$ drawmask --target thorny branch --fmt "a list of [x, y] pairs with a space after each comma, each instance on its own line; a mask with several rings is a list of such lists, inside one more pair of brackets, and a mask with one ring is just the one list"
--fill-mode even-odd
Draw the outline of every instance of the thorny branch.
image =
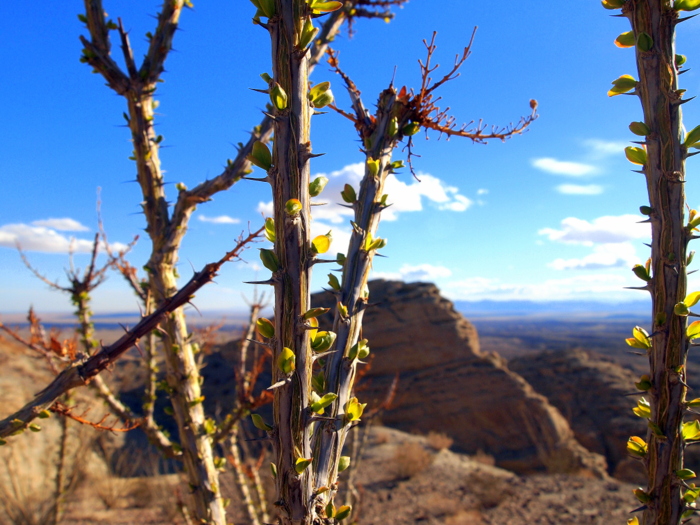
[[70, 407], [57, 400], [48, 410], [52, 412], [74, 420], [84, 425], [90, 426], [98, 430], [116, 432], [128, 432], [140, 426], [142, 421], [138, 419], [126, 422], [122, 421], [122, 427], [116, 426], [120, 419], [118, 417], [113, 424], [103, 424], [111, 417], [115, 417], [108, 413], [97, 422], [88, 421], [85, 417], [89, 411], [89, 409], [79, 415], [74, 414], [72, 410], [76, 407]]

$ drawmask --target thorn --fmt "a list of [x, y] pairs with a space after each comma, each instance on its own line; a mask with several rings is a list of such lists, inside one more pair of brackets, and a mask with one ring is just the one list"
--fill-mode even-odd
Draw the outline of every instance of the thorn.
[[699, 15], [695, 14], [695, 15], [691, 15], [686, 17], [680, 18], [676, 20], [676, 24], [678, 24], [691, 19]]
[[639, 224], [647, 223], [651, 223], [652, 221], [650, 217], [649, 219], [641, 221], [636, 222]]
[[686, 275], [690, 275], [697, 272], [699, 270], [693, 270], [689, 272], [688, 271]]
[[330, 260], [332, 259], [314, 259], [311, 261], [311, 265], [319, 264], [320, 263], [335, 263], [337, 262], [336, 259]]
[[270, 182], [269, 177], [259, 178], [249, 177], [245, 177], [245, 176], [241, 178], [244, 180], [261, 182]]
[[260, 93], [264, 94], [268, 94], [269, 96], [269, 89], [265, 90], [253, 88], [247, 88], [250, 90]]
[[378, 253], [375, 253], [374, 255], [375, 257], [388, 258], [388, 256]]
[[328, 113], [329, 112], [325, 112], [315, 111], [313, 114], [314, 116], [319, 115], [324, 115]]
[[700, 151], [695, 152], [686, 154], [686, 158], [687, 158], [700, 154]]
[[685, 69], [678, 72], [678, 75], [681, 75], [691, 70], [690, 69], [690, 68], [686, 69]]
[[644, 245], [650, 248], [652, 248], [652, 245], [647, 243], [643, 243]]
[[338, 204], [339, 206], [351, 209], [354, 209], [354, 206], [349, 204]]
[[646, 393], [646, 391], [641, 391], [637, 392], [633, 392], [629, 393], [621, 394], [623, 396], [630, 396], [641, 395], [645, 395]]
[[638, 290], [650, 291], [647, 285], [643, 287], [623, 287], [623, 289]]
[[633, 351], [627, 351], [626, 353], [639, 356], [644, 356], [648, 355], [646, 353], [642, 353]]
[[310, 153], [308, 154], [308, 158], [315, 158], [320, 157], [325, 155], [325, 153], [320, 153], [316, 154]]
[[325, 202], [324, 202], [322, 203], [310, 203], [310, 206], [321, 206], [329, 204]]
[[258, 281], [244, 282], [244, 284], [263, 285], [272, 285], [276, 284], [277, 281], [274, 279], [268, 279], [270, 280], [262, 281]]
[[637, 508], [629, 512], [632, 513], [639, 512], [647, 509], [648, 507], [647, 505], [643, 505], [643, 506]]
[[273, 346], [267, 343], [264, 343], [264, 342], [252, 339], [246, 339], [246, 340], [255, 344], [269, 348], [273, 348]]
[[630, 141], [631, 143], [636, 144], [642, 145], [646, 145], [646, 141]]
[[645, 171], [643, 170], [631, 170], [631, 171], [636, 173], [645, 174]]
[[337, 348], [336, 350], [332, 350], [320, 353], [315, 354], [312, 356], [312, 360], [314, 360], [314, 361], [318, 359], [334, 353], [336, 353], [338, 352]]
[[279, 120], [278, 119], [277, 117], [267, 112], [263, 111], [262, 113], [272, 120], [275, 121]]
[[290, 382], [291, 382], [291, 377], [288, 377], [272, 385], [265, 390], [273, 390], [281, 387]]
[[695, 98], [696, 98], [695, 96], [688, 99], [681, 100], [679, 103], [679, 105], [682, 105], [693, 100]]

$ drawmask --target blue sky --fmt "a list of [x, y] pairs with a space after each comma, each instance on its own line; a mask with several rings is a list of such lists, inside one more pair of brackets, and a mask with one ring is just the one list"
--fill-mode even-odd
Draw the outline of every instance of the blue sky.
[[[465, 140], [417, 136], [415, 166], [423, 182], [417, 182], [406, 170], [389, 183], [388, 193], [394, 204], [380, 226], [380, 235], [390, 241], [374, 268], [376, 277], [434, 281], [450, 299], [631, 301], [641, 296], [621, 287], [638, 285], [630, 266], [647, 258], [647, 228], [636, 224], [639, 206], [647, 203], [644, 181], [624, 158], [623, 149], [633, 137], [626, 125], [642, 117], [638, 99], [626, 96], [607, 98], [610, 82], [622, 74], [636, 75], [632, 50], [615, 48], [614, 37], [629, 29], [626, 19], [613, 18], [596, 1], [574, 0], [557, 4], [503, 0], [496, 7], [487, 2], [411, 0], [389, 25], [379, 21], [360, 21], [351, 40], [345, 32], [336, 42], [343, 69], [353, 77], [369, 107], [396, 72], [396, 85], [418, 86], [418, 59], [425, 56], [422, 40], [438, 30], [436, 60], [447, 67], [469, 40], [473, 26], [479, 26], [472, 52], [459, 77], [439, 92], [459, 121], [479, 120], [502, 126], [529, 112], [529, 99], [538, 99], [540, 116], [528, 133], [502, 144], [475, 145]], [[97, 187], [101, 188], [102, 214], [111, 242], [127, 243], [144, 228], [134, 176], [128, 130], [122, 127], [123, 102], [80, 62], [81, 2], [54, 2], [32, 7], [19, 2], [0, 4], [0, 62], [4, 67], [0, 113], [5, 129], [0, 147], [0, 173], [4, 198], [0, 213], [0, 312], [23, 311], [31, 304], [43, 311], [70, 310], [68, 299], [50, 291], [25, 269], [13, 245], [20, 241], [33, 264], [49, 278], [62, 280], [71, 237], [78, 252], [85, 249], [95, 232]], [[200, 2], [183, 16], [159, 94], [157, 129], [165, 138], [162, 160], [168, 181], [191, 186], [220, 173], [238, 141], [259, 121], [265, 98], [247, 88], [262, 86], [258, 74], [270, 70], [268, 34], [250, 22], [254, 9], [248, 1]], [[196, 211], [182, 249], [181, 276], [221, 256], [246, 226], [258, 227], [270, 198], [269, 186], [242, 181]], [[312, 119], [313, 150], [327, 155], [313, 160], [312, 172], [332, 178], [322, 198], [333, 203], [344, 182], [356, 180], [361, 157], [352, 124], [332, 113]], [[266, 276], [253, 249], [244, 262], [227, 265], [215, 284], [200, 293], [196, 302], [201, 309], [238, 309], [253, 290], [241, 282]], [[122, 18], [139, 57], [145, 50], [144, 34], [153, 28], [157, 2], [105, 1], [109, 16]], [[690, 97], [700, 92], [700, 77], [692, 50], [700, 48], [700, 18], [679, 27], [678, 52], [687, 54], [690, 71], [680, 78]], [[112, 275], [95, 296], [96, 311], [135, 311], [136, 300], [117, 275]], [[316, 212], [316, 229], [334, 229], [334, 250], [345, 252], [349, 220], [332, 204]], [[338, 80], [323, 64], [314, 72], [313, 81], [331, 80], [338, 105], [348, 107], [348, 99]], [[689, 159], [687, 193], [691, 207], [700, 206], [695, 159]], [[144, 234], [129, 259], [140, 268], [149, 254], [148, 241]], [[699, 124], [698, 103], [684, 105], [686, 127]], [[316, 271], [315, 289], [322, 287], [327, 271]], [[75, 264], [85, 264], [88, 255], [78, 253]]]

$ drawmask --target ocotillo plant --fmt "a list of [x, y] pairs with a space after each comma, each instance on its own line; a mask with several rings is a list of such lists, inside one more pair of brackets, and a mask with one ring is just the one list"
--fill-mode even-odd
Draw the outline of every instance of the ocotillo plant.
[[[84, 48], [81, 60], [91, 66], [107, 80], [108, 86], [125, 99], [127, 110], [124, 115], [131, 133], [133, 148], [132, 160], [136, 163], [136, 180], [142, 192], [142, 206], [152, 247], [149, 260], [145, 267], [148, 274], [148, 300], [156, 303], [145, 305], [146, 311], [158, 306], [176, 291], [177, 274], [176, 267], [181, 243], [196, 205], [205, 202], [218, 192], [227, 190], [249, 172], [250, 164], [247, 158], [257, 141], [268, 142], [272, 129], [272, 119], [266, 118], [255, 128], [247, 144], [240, 144], [238, 155], [229, 162], [221, 174], [190, 189], [181, 184], [177, 184], [178, 194], [173, 207], [169, 209], [159, 155], [163, 137], [155, 131], [156, 90], [161, 78], [183, 8], [191, 5], [190, 0], [174, 0], [163, 3], [154, 31], [147, 33], [148, 50], [141, 64], [136, 63], [129, 37], [120, 20], [116, 23], [106, 17], [101, 0], [84, 0], [85, 14], [79, 15], [89, 31], [89, 38], [81, 37]], [[163, 325], [167, 383], [164, 387], [170, 397], [179, 431], [181, 454], [195, 502], [194, 516], [198, 521], [223, 525], [225, 521], [216, 468], [201, 401], [200, 376], [183, 311], [179, 309], [169, 314]], [[313, 43], [307, 55], [308, 69], [323, 56], [329, 41], [333, 40], [343, 22], [358, 17], [373, 17], [390, 18], [387, 7], [406, 0], [349, 0], [342, 9], [332, 15], [312, 37]], [[111, 56], [110, 33], [118, 31], [125, 68], [121, 68]], [[379, 11], [367, 10], [370, 6], [380, 7]]]
[[[260, 318], [259, 328], [273, 349], [274, 425], [267, 424], [256, 414], [253, 419], [257, 427], [270, 433], [275, 449], [276, 500], [282, 524], [332, 523], [349, 517], [350, 506], [334, 507], [333, 496], [337, 488], [337, 474], [349, 465], [341, 453], [347, 430], [359, 422], [365, 406], [352, 393], [356, 365], [370, 353], [366, 340], [360, 339], [362, 318], [368, 297], [366, 285], [373, 255], [387, 243], [376, 235], [380, 212], [388, 205], [383, 189], [386, 176], [402, 164], [390, 161], [395, 146], [405, 138], [409, 138], [423, 127], [480, 141], [492, 138], [504, 139], [525, 129], [534, 118], [535, 102], [531, 102], [533, 113], [516, 126], [486, 134], [481, 126], [474, 130], [456, 129], [453, 118], [437, 108], [431, 92], [453, 77], [468, 55], [469, 47], [442, 80], [432, 84], [430, 60], [435, 45], [428, 45], [428, 59], [423, 67], [422, 86], [418, 93], [389, 88], [381, 94], [376, 115], [369, 116], [352, 82], [343, 74], [351, 95], [355, 116], [348, 115], [360, 133], [366, 157], [365, 172], [359, 195], [347, 185], [341, 197], [356, 212], [348, 254], [329, 261], [317, 257], [330, 249], [331, 233], [310, 239], [311, 198], [319, 195], [328, 181], [323, 177], [310, 181], [311, 140], [310, 123], [313, 112], [334, 102], [328, 81], [309, 87], [307, 48], [316, 33], [312, 18], [343, 7], [341, 2], [313, 0], [251, 0], [257, 9], [254, 21], [270, 32], [272, 47], [272, 75], [262, 73], [270, 99], [275, 138], [272, 153], [262, 141], [255, 144], [249, 159], [267, 173], [263, 179], [272, 186], [275, 218], [266, 220], [266, 237], [274, 243], [274, 250], [261, 249], [261, 261], [272, 273], [271, 279], [261, 282], [275, 287], [275, 323]], [[342, 284], [332, 275], [329, 285], [339, 294], [333, 331], [318, 331], [317, 317], [327, 312], [326, 308], [311, 308], [309, 289], [312, 265], [325, 262], [337, 262], [343, 266]], [[334, 57], [330, 63], [337, 69]]]
[[[615, 41], [618, 47], [635, 48], [638, 80], [626, 74], [613, 81], [609, 96], [629, 93], [640, 97], [644, 120], [629, 124], [631, 132], [640, 137], [637, 145], [625, 148], [627, 159], [640, 166], [647, 185], [649, 204], [639, 208], [651, 224], [651, 256], [647, 263], [633, 267], [634, 274], [646, 283], [640, 289], [650, 292], [652, 301], [651, 335], [641, 327], [635, 327], [627, 344], [645, 351], [649, 359], [650, 371], [635, 385], [650, 398], [642, 398], [633, 412], [649, 421], [646, 441], [638, 436], [630, 437], [627, 451], [644, 462], [648, 478], [646, 489], [639, 488], [634, 491], [643, 511], [641, 522], [646, 525], [675, 525], [694, 513], [694, 501], [700, 492], [686, 483], [696, 475], [683, 466], [683, 451], [689, 442], [700, 439], [698, 423], [684, 423], [683, 419], [689, 407], [686, 397], [686, 361], [690, 338], [696, 337], [693, 326], [687, 327], [688, 308], [697, 302], [697, 293], [686, 297], [686, 269], [691, 257], [687, 256], [687, 247], [700, 220], [692, 209], [689, 218], [685, 218], [685, 160], [690, 154], [688, 150], [700, 140], [700, 127], [685, 135], [682, 123], [681, 108], [684, 92], [677, 83], [685, 57], [676, 54], [674, 38], [681, 12], [696, 10], [700, 4], [696, 0], [603, 0], [603, 6], [611, 10], [621, 8], [621, 16], [629, 20], [632, 30], [619, 35]], [[639, 523], [639, 518], [633, 517], [628, 523]]]

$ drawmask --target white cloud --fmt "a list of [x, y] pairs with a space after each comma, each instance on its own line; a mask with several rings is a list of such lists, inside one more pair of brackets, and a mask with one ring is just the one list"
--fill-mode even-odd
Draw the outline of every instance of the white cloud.
[[403, 264], [397, 272], [373, 272], [370, 278], [375, 279], [399, 280], [407, 282], [415, 282], [419, 281], [432, 282], [437, 279], [450, 277], [453, 273], [449, 268], [442, 266], [437, 266], [429, 264], [423, 264], [415, 265]]
[[[383, 211], [381, 220], [390, 221], [397, 220], [399, 214], [403, 212], [423, 211], [424, 198], [440, 210], [462, 212], [468, 209], [473, 203], [469, 198], [459, 193], [458, 188], [447, 184], [438, 178], [428, 174], [418, 173], [420, 182], [411, 179], [409, 183], [401, 181], [393, 174], [389, 175], [386, 180], [384, 191], [388, 196], [388, 202], [393, 205]], [[337, 224], [342, 223], [347, 218], [352, 218], [354, 214], [353, 210], [342, 206], [340, 194], [345, 184], [350, 184], [359, 192], [360, 182], [364, 173], [364, 163], [355, 163], [328, 174], [323, 173], [314, 175], [312, 179], [322, 175], [327, 177], [329, 181], [322, 194], [317, 198], [313, 199], [313, 203], [326, 203], [322, 205], [314, 206], [312, 212], [314, 219]], [[273, 213], [272, 202], [260, 202], [257, 207], [257, 211], [271, 217]]]
[[548, 264], [549, 267], [558, 270], [583, 269], [587, 270], [607, 268], [624, 267], [631, 268], [634, 264], [639, 263], [635, 248], [630, 242], [623, 242], [621, 243], [608, 243], [595, 246], [592, 253], [582, 258], [563, 259], [559, 258]]
[[89, 228], [83, 225], [79, 222], [70, 218], [49, 218], [49, 219], [33, 221], [31, 224], [34, 226], [50, 228], [54, 230], [74, 232], [83, 231], [89, 231]]
[[477, 190], [477, 195], [485, 195], [489, 193], [489, 190], [487, 189], [482, 188]]
[[[19, 223], [0, 226], [0, 246], [14, 249], [18, 245], [25, 251], [33, 251], [49, 253], [67, 253], [71, 251], [75, 253], [88, 253], [92, 251], [93, 245], [93, 240], [79, 239], [72, 237], [67, 237], [53, 229], [43, 226], [35, 226]], [[109, 246], [114, 250], [120, 251], [127, 248], [126, 244], [118, 243], [113, 243]]]
[[223, 215], [215, 217], [208, 217], [202, 214], [198, 215], [198, 219], [203, 222], [211, 223], [216, 224], [236, 224], [240, 223], [240, 219], [229, 217], [231, 216]]
[[590, 246], [596, 243], [619, 243], [636, 239], [650, 238], [650, 225], [646, 223], [640, 223], [645, 217], [630, 214], [618, 216], [603, 216], [595, 219], [591, 222], [573, 217], [567, 218], [561, 221], [561, 229], [545, 228], [538, 231], [538, 235], [543, 235], [552, 241]]
[[596, 158], [603, 158], [622, 154], [625, 147], [630, 144], [625, 142], [607, 141], [596, 139], [589, 139], [584, 141], [584, 145], [588, 147]]
[[563, 184], [556, 187], [556, 189], [559, 193], [571, 195], [598, 195], [603, 193], [603, 187], [598, 185], [583, 185], [567, 184]]
[[256, 211], [266, 217], [273, 217], [274, 213], [273, 201], [268, 202], [264, 202], [260, 201], [257, 206]]
[[569, 176], [577, 177], [594, 174], [598, 169], [591, 165], [581, 163], [566, 161], [560, 161], [556, 159], [547, 157], [532, 160], [532, 165], [537, 168], [544, 171], [555, 174]]
[[505, 282], [499, 279], [476, 277], [448, 283], [442, 287], [444, 294], [451, 299], [476, 301], [485, 299], [507, 301], [505, 300], [516, 300], [551, 301], [570, 299], [634, 300], [628, 290], [622, 289], [630, 283], [629, 277], [613, 274], [597, 274], [595, 275], [577, 275], [573, 277], [558, 279], [550, 279], [540, 283], [520, 284]]

